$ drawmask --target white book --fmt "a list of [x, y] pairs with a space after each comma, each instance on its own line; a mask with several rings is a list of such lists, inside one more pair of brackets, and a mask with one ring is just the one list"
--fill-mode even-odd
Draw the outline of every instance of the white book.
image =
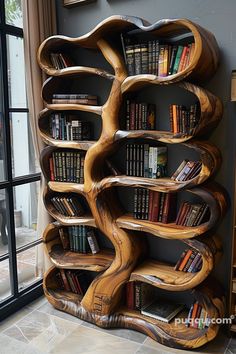
[[99, 252], [100, 250], [99, 246], [98, 245], [96, 237], [93, 230], [91, 230], [87, 232], [87, 239], [92, 253], [95, 254]]

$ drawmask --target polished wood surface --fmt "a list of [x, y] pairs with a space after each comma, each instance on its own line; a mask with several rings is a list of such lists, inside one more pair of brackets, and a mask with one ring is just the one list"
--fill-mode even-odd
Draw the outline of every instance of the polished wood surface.
[[[196, 348], [213, 339], [217, 333], [220, 326], [213, 324], [203, 330], [199, 330], [180, 325], [166, 324], [121, 307], [125, 284], [133, 277], [167, 290], [178, 291], [189, 289], [201, 283], [201, 287], [193, 290], [194, 295], [212, 318], [223, 316], [224, 302], [223, 296], [212, 290], [214, 286], [207, 280], [206, 286], [202, 283], [213, 267], [217, 256], [203, 240], [189, 239], [196, 236], [204, 238], [204, 233], [213, 228], [222, 217], [226, 208], [226, 200], [221, 187], [201, 185], [213, 177], [222, 162], [218, 149], [208, 142], [191, 139], [197, 135], [201, 135], [210, 130], [219, 122], [222, 112], [222, 106], [219, 99], [207, 91], [194, 84], [182, 81], [200, 82], [207, 81], [214, 73], [218, 64], [218, 47], [213, 35], [202, 27], [186, 19], [162, 20], [152, 25], [145, 21], [136, 17], [115, 15], [103, 21], [87, 34], [78, 38], [71, 38], [63, 36], [54, 36], [47, 39], [39, 46], [38, 57], [40, 66], [51, 77], [43, 84], [42, 95], [47, 108], [39, 115], [39, 128], [43, 141], [50, 146], [42, 152], [41, 165], [48, 184], [44, 194], [45, 205], [50, 215], [61, 225], [86, 225], [97, 227], [112, 242], [114, 249], [114, 255], [108, 255], [106, 249], [96, 256], [74, 254], [62, 250], [55, 225], [50, 225], [44, 232], [44, 242], [51, 259], [57, 267], [48, 271], [44, 278], [44, 291], [48, 299], [56, 308], [102, 327], [122, 327], [138, 330], [169, 346], [180, 348]], [[194, 94], [200, 103], [201, 117], [194, 136], [175, 136], [167, 132], [120, 131], [119, 113], [123, 98], [123, 93], [141, 88], [148, 84], [174, 84]], [[103, 166], [106, 158], [118, 150], [123, 141], [130, 138], [137, 139], [142, 138], [169, 143], [183, 143], [188, 147], [198, 151], [203, 164], [199, 175], [190, 181], [182, 182], [173, 181], [168, 178], [156, 180], [124, 176], [104, 176]], [[180, 228], [175, 225], [163, 226], [149, 222], [133, 220], [123, 214], [117, 202], [113, 186], [123, 186], [140, 187], [168, 192], [195, 187], [189, 191], [195, 193], [209, 203], [211, 212], [209, 221], [195, 228]], [[128, 78], [124, 60], [115, 43], [111, 44], [107, 38], [111, 36], [119, 40], [121, 31], [125, 32], [133, 29], [148, 32], [160, 39], [168, 37], [172, 39], [179, 36], [191, 37], [196, 44], [192, 60], [183, 71], [163, 78], [152, 75], [139, 75]], [[198, 249], [203, 258], [203, 269], [196, 274], [180, 274], [170, 269], [170, 265], [150, 260], [147, 254], [146, 238], [137, 234], [136, 230], [149, 232], [158, 237], [181, 239], [191, 247]], [[48, 118], [52, 111], [71, 111], [93, 112], [95, 120], [99, 114], [102, 120], [102, 131], [98, 142], [57, 142], [50, 137]], [[78, 104], [52, 104], [52, 94], [58, 92], [66, 79], [68, 84], [79, 77], [93, 75], [108, 80], [111, 87], [110, 94], [103, 106], [89, 106]], [[61, 148], [70, 148], [86, 151], [83, 185], [49, 181], [49, 167], [48, 160], [52, 151]], [[113, 72], [109, 73], [100, 68], [82, 67], [78, 64], [58, 71], [51, 66], [50, 53], [55, 52], [69, 53], [79, 47], [100, 51], [111, 66]], [[60, 289], [55, 275], [60, 267], [67, 268], [93, 270], [97, 267], [103, 270], [92, 282], [83, 298], [77, 295]], [[66, 193], [85, 199], [89, 209], [86, 214], [80, 217], [67, 217], [60, 214], [53, 206], [50, 200], [51, 196]], [[157, 280], [149, 280], [153, 273]]]

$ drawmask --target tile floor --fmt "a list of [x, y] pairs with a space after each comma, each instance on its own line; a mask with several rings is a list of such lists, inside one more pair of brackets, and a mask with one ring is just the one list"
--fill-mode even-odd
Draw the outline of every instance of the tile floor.
[[172, 349], [159, 344], [142, 334], [134, 331], [119, 329], [104, 330], [62, 312], [56, 310], [48, 303], [44, 297], [41, 297], [4, 321], [0, 322], [0, 354], [44, 354], [48, 353], [65, 354], [155, 354], [166, 354], [177, 353], [182, 354], [192, 353], [196, 354], [203, 353], [231, 354], [236, 353], [236, 339], [229, 339], [222, 333], [213, 341], [207, 345], [197, 350], [192, 351]]

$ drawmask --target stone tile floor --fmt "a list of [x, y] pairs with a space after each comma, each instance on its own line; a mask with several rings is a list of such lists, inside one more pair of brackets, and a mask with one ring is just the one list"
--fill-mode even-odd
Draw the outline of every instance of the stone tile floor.
[[121, 329], [117, 329], [105, 330], [84, 322], [74, 317], [54, 309], [43, 296], [4, 321], [0, 322], [0, 354], [44, 354], [48, 353], [65, 354], [155, 354], [167, 354], [176, 353], [182, 354], [192, 353], [196, 354], [203, 353], [231, 354], [236, 353], [236, 339], [229, 339], [225, 334], [220, 333], [216, 339], [207, 345], [199, 349], [192, 351], [172, 349], [157, 343], [144, 335], [134, 331]]

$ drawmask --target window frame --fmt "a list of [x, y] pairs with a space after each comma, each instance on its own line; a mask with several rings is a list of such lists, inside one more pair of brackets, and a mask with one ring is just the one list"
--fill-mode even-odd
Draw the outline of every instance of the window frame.
[[23, 38], [23, 29], [5, 23], [5, 0], [0, 0], [0, 46], [1, 50], [0, 57], [0, 68], [1, 72], [0, 77], [3, 94], [2, 97], [2, 119], [4, 158], [4, 164], [5, 180], [0, 182], [0, 190], [4, 189], [6, 196], [7, 227], [8, 233], [8, 252], [0, 256], [0, 265], [3, 260], [9, 259], [10, 284], [11, 288], [11, 295], [0, 302], [0, 315], [2, 315], [2, 309], [7, 308], [6, 305], [15, 302], [16, 310], [18, 307], [17, 302], [21, 308], [24, 304], [23, 298], [28, 299], [25, 295], [31, 291], [36, 290], [35, 294], [30, 293], [32, 298], [39, 293], [42, 293], [42, 279], [34, 282], [27, 287], [18, 291], [17, 254], [36, 246], [42, 243], [42, 238], [27, 244], [17, 249], [16, 248], [15, 226], [14, 217], [14, 187], [25, 184], [42, 180], [41, 179], [41, 173], [33, 173], [21, 176], [13, 177], [12, 172], [11, 130], [10, 123], [10, 117], [11, 113], [29, 113], [29, 109], [27, 107], [23, 108], [9, 107], [8, 76], [7, 47], [7, 35], [11, 35]]

